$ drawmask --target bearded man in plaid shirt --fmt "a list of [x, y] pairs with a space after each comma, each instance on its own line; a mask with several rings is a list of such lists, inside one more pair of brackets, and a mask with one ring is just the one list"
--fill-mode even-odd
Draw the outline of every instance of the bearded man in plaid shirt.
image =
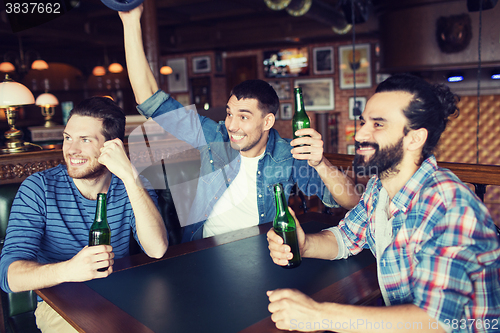
[[[337, 227], [324, 230], [317, 234], [307, 235], [298, 227], [299, 244], [302, 256], [326, 259], [343, 259], [369, 248], [377, 259], [379, 285], [386, 307], [369, 307], [317, 302], [298, 291], [286, 289], [268, 291], [270, 316], [278, 328], [308, 331], [314, 322], [329, 323], [331, 327], [320, 327], [341, 332], [397, 331], [462, 332], [500, 332], [500, 240], [489, 212], [477, 196], [450, 171], [437, 166], [433, 152], [445, 127], [449, 116], [458, 113], [456, 96], [445, 85], [432, 85], [421, 79], [407, 74], [397, 74], [381, 83], [360, 117], [361, 128], [356, 135], [355, 171], [372, 176], [358, 205], [349, 212]], [[283, 245], [280, 237], [270, 230], [268, 234], [269, 247], [274, 263], [284, 266], [291, 255], [288, 245]]]

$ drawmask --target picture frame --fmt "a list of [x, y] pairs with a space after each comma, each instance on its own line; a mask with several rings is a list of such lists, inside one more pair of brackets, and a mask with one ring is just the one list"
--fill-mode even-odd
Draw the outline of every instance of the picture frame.
[[198, 57], [193, 57], [192, 61], [193, 67], [193, 73], [197, 74], [200, 73], [210, 73], [211, 71], [211, 57], [209, 56], [200, 56]]
[[340, 89], [354, 89], [354, 68], [356, 75], [356, 88], [370, 88], [372, 85], [372, 70], [370, 52], [370, 44], [355, 44], [354, 57], [353, 56], [353, 50], [352, 45], [339, 46], [339, 71]]
[[349, 155], [355, 155], [355, 145], [353, 144], [348, 144], [347, 147], [346, 153]]
[[350, 120], [359, 119], [359, 117], [362, 113], [363, 112], [366, 105], [367, 99], [366, 97], [359, 97], [353, 98], [355, 97], [350, 97], [349, 100], [349, 118]]
[[282, 103], [280, 106], [280, 119], [283, 120], [291, 120], [293, 116], [293, 112], [292, 105], [291, 103]]
[[268, 82], [273, 88], [276, 92], [280, 100], [287, 100], [291, 99], [291, 85], [289, 80], [273, 80], [275, 81], [270, 81]]
[[296, 87], [301, 87], [304, 100], [304, 104], [306, 111], [325, 111], [334, 110], [335, 105], [334, 96], [334, 82], [333, 78], [319, 78], [317, 79], [299, 79], [295, 80], [294, 85]]
[[167, 66], [170, 66], [172, 69], [172, 73], [167, 76], [168, 88], [168, 93], [184, 92], [188, 92], [187, 68], [187, 63], [185, 58], [177, 58], [173, 59], [167, 59]]
[[183, 93], [185, 94], [177, 94], [175, 97], [176, 100], [185, 107], [189, 106], [191, 104], [190, 99], [190, 95], [187, 93]]
[[313, 48], [313, 70], [314, 74], [330, 74], [334, 73], [334, 54], [332, 45], [325, 47], [319, 47]]

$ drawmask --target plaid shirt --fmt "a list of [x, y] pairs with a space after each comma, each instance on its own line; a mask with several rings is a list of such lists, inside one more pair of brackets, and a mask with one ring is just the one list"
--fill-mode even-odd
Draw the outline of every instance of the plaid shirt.
[[[490, 332], [500, 330], [500, 241], [490, 214], [478, 198], [453, 173], [446, 169], [438, 168], [435, 158], [431, 156], [423, 162], [421, 166], [401, 190], [393, 198], [389, 208], [393, 217], [393, 241], [381, 254], [377, 254], [374, 242], [375, 210], [382, 185], [380, 179], [376, 176], [372, 177], [362, 198], [357, 206], [348, 213], [338, 227], [348, 255], [355, 255], [365, 248], [370, 249], [375, 256], [379, 256], [381, 284], [386, 288], [391, 305], [412, 303], [425, 310], [431, 317], [436, 319], [449, 331], [465, 332], [472, 331]], [[487, 318], [490, 325], [481, 324]]]

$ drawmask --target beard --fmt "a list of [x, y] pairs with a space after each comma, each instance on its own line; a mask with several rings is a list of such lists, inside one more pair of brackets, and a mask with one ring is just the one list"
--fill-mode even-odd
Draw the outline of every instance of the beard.
[[75, 170], [70, 166], [69, 161], [69, 156], [65, 158], [67, 167], [67, 171], [69, 176], [74, 179], [78, 179], [91, 180], [99, 178], [104, 175], [107, 169], [104, 165], [101, 164], [96, 161], [83, 170]]
[[[237, 144], [233, 142], [230, 142], [232, 148], [241, 152], [244, 152], [250, 150], [256, 146], [260, 141], [262, 139], [263, 133], [261, 132], [258, 138], [250, 142], [245, 146], [240, 146]], [[232, 134], [230, 133], [229, 133], [230, 135]]]
[[402, 136], [398, 142], [390, 146], [381, 149], [377, 143], [365, 142], [361, 143], [356, 141], [356, 150], [361, 147], [366, 147], [370, 146], [374, 148], [375, 152], [368, 161], [365, 161], [365, 156], [356, 153], [353, 163], [355, 173], [359, 176], [370, 176], [377, 175], [382, 180], [390, 175], [399, 173], [398, 166], [402, 160], [403, 156], [403, 138]]

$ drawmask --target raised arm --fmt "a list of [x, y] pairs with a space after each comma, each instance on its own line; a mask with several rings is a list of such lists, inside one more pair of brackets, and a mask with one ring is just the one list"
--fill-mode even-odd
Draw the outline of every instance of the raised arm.
[[151, 96], [158, 90], [158, 85], [151, 70], [144, 51], [140, 19], [143, 11], [143, 4], [127, 12], [118, 12], [122, 21], [124, 30], [124, 44], [125, 48], [127, 69], [129, 78], [137, 103], [141, 104]]
[[291, 145], [296, 147], [291, 150], [292, 154], [295, 159], [303, 160], [307, 160], [309, 165], [315, 168], [324, 183], [336, 202], [346, 209], [351, 209], [358, 204], [361, 195], [356, 192], [354, 181], [340, 170], [331, 164], [323, 155], [323, 141], [320, 133], [310, 127], [309, 129], [302, 129], [297, 131], [297, 135], [303, 135], [305, 136], [291, 141]]

